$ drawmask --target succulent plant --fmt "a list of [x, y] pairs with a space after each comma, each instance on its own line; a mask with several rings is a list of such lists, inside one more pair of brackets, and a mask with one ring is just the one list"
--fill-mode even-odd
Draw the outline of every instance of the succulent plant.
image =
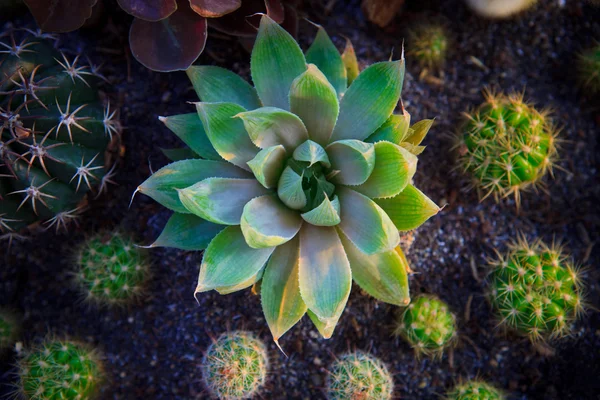
[[449, 37], [445, 27], [441, 24], [437, 23], [419, 23], [408, 31], [408, 55], [417, 60], [423, 71], [439, 71], [444, 66], [449, 48]]
[[254, 397], [265, 383], [268, 369], [268, 357], [266, 348], [262, 342], [249, 332], [243, 331], [237, 331], [229, 333], [224, 333], [211, 344], [204, 356], [202, 363], [202, 374], [205, 385], [211, 395], [220, 399], [232, 400], [239, 399], [246, 399]]
[[6, 309], [2, 308], [0, 310], [0, 354], [13, 346], [17, 339], [19, 335], [20, 331], [20, 326], [19, 321], [16, 315], [12, 312]]
[[393, 378], [384, 364], [378, 359], [368, 354], [358, 351], [345, 354], [335, 361], [328, 376], [327, 383], [327, 399], [332, 400], [390, 400], [392, 396], [394, 385]]
[[128, 303], [140, 297], [143, 293], [144, 287], [149, 277], [149, 265], [142, 248], [136, 247], [133, 240], [129, 237], [118, 232], [105, 232], [96, 235], [83, 242], [77, 253], [77, 265], [78, 269], [75, 278], [78, 285], [87, 299], [99, 304], [118, 305]]
[[600, 42], [591, 48], [586, 50], [579, 56], [578, 63], [579, 76], [582, 87], [594, 93], [600, 93]]
[[498, 256], [496, 260], [491, 261], [491, 269], [488, 281], [490, 302], [500, 318], [500, 325], [514, 330], [529, 337], [533, 341], [542, 339], [562, 337], [569, 333], [570, 325], [583, 311], [583, 287], [581, 273], [563, 253], [561, 248], [555, 244], [548, 246], [540, 240], [530, 243], [522, 236], [511, 245], [507, 254]]
[[362, 8], [364, 13], [368, 20], [383, 28], [390, 24], [391, 22], [400, 11], [405, 3], [405, 0], [362, 0]]
[[482, 200], [491, 195], [497, 200], [514, 194], [517, 207], [520, 203], [520, 193], [524, 190], [538, 185], [547, 171], [551, 171], [557, 156], [557, 130], [550, 119], [548, 110], [539, 111], [530, 104], [524, 102], [522, 94], [503, 95], [485, 92], [486, 101], [471, 113], [465, 113], [465, 121], [458, 138], [459, 156], [463, 169], [473, 175], [474, 185], [482, 195]]
[[491, 385], [483, 381], [477, 380], [472, 380], [458, 385], [449, 392], [447, 393], [446, 400], [504, 400], [504, 396], [501, 391], [500, 391]]
[[377, 63], [366, 69], [347, 88], [347, 70], [339, 53], [322, 27], [305, 56], [294, 39], [268, 16], [263, 16], [252, 54], [251, 71], [256, 90], [232, 72], [216, 67], [192, 67], [187, 71], [202, 102], [196, 103], [197, 113], [161, 118], [194, 152], [207, 159], [189, 159], [170, 164], [155, 173], [137, 189], [175, 212], [154, 246], [169, 246], [192, 250], [206, 249], [201, 266], [196, 293], [215, 290], [222, 294], [244, 289], [260, 281], [263, 310], [272, 333], [276, 341], [307, 312], [323, 336], [330, 337], [347, 301], [353, 279], [368, 293], [385, 302], [402, 305], [409, 303], [406, 267], [401, 254], [398, 231], [414, 229], [440, 209], [409, 182], [415, 172], [421, 142], [433, 121], [421, 121], [409, 129], [409, 114], [392, 115], [400, 97], [405, 60]]
[[73, 341], [47, 340], [39, 346], [29, 351], [18, 361], [19, 379], [19, 391], [25, 398], [33, 400], [71, 400], [90, 399], [96, 395], [102, 378], [102, 367], [97, 352], [82, 344]]
[[398, 322], [395, 334], [402, 336], [414, 349], [417, 355], [424, 354], [428, 356], [441, 356], [444, 350], [453, 345], [457, 337], [455, 317], [448, 309], [448, 305], [435, 296], [425, 295], [420, 295], [413, 300], [400, 316]]
[[82, 64], [79, 58], [71, 59], [62, 52], [55, 49], [50, 36], [29, 31], [16, 30], [6, 35], [0, 47], [0, 235], [11, 235], [35, 221], [45, 221], [48, 227], [61, 228], [79, 215], [86, 195], [98, 185], [97, 194], [105, 191], [113, 176], [108, 149], [112, 141], [118, 139], [120, 127], [116, 112], [108, 104], [105, 108], [99, 100], [97, 84], [101, 77], [94, 66]]
[[530, 8], [537, 3], [537, 0], [466, 0], [467, 4], [477, 13], [482, 16], [489, 18], [507, 18]]

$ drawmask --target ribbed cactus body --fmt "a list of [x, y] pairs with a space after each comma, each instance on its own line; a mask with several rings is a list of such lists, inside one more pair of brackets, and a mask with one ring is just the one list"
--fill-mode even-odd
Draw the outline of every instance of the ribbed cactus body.
[[17, 339], [20, 329], [18, 318], [10, 311], [4, 309], [0, 309], [0, 354], [14, 345], [14, 344]]
[[[579, 57], [578, 63], [579, 77], [583, 90], [589, 91], [593, 93], [597, 93], [600, 92], [600, 43], [595, 45], [595, 46], [584, 51]], [[600, 5], [600, 0], [593, 4]]]
[[505, 398], [499, 390], [483, 381], [473, 380], [456, 386], [454, 389], [447, 394], [447, 400], [502, 400]]
[[268, 367], [268, 358], [266, 349], [263, 343], [249, 332], [238, 331], [224, 334], [211, 344], [204, 356], [202, 364], [202, 374], [206, 387], [212, 396], [222, 399], [230, 400], [251, 398], [258, 393], [261, 387], [265, 384]]
[[361, 352], [352, 352], [344, 355], [334, 362], [329, 373], [327, 388], [327, 399], [332, 400], [387, 400], [392, 398], [393, 388], [394, 386], [392, 377], [384, 364], [378, 359], [368, 354]]

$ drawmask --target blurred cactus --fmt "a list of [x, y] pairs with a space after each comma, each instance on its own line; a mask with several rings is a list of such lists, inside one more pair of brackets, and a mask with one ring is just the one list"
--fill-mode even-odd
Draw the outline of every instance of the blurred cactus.
[[23, 397], [32, 400], [77, 400], [90, 399], [96, 395], [102, 376], [102, 367], [97, 353], [86, 346], [72, 341], [66, 341], [48, 340], [38, 347], [28, 351], [18, 363], [19, 377], [19, 391]]
[[511, 245], [506, 255], [499, 255], [496, 260], [491, 261], [492, 269], [489, 276], [489, 299], [494, 309], [499, 313], [500, 325], [514, 330], [529, 337], [533, 341], [548, 338], [562, 337], [569, 333], [570, 325], [583, 311], [583, 287], [581, 274], [562, 252], [561, 248], [555, 244], [548, 246], [539, 239], [529, 244], [524, 237], [520, 237], [516, 242]]
[[528, 9], [534, 5], [538, 0], [466, 0], [471, 9], [480, 15], [489, 18], [506, 18], [512, 16]]
[[80, 247], [77, 254], [77, 262], [78, 270], [75, 276], [77, 283], [87, 299], [99, 304], [116, 305], [122, 305], [139, 298], [142, 294], [149, 275], [149, 265], [142, 248], [136, 247], [132, 239], [118, 232], [106, 232], [94, 236], [84, 242]]
[[329, 374], [327, 384], [327, 399], [332, 400], [388, 400], [392, 398], [393, 389], [394, 385], [392, 377], [384, 364], [378, 359], [368, 354], [359, 351], [345, 354], [335, 361]]
[[364, 13], [368, 20], [383, 28], [387, 26], [394, 18], [404, 5], [405, 0], [362, 0], [362, 8]]
[[557, 139], [558, 131], [551, 122], [548, 110], [538, 111], [530, 104], [524, 102], [522, 94], [503, 95], [485, 92], [486, 101], [473, 112], [465, 113], [466, 120], [458, 140], [459, 156], [463, 169], [474, 176], [474, 183], [483, 199], [491, 195], [497, 200], [513, 194], [519, 207], [521, 191], [537, 185], [548, 170], [552, 174], [552, 168], [557, 157]]
[[227, 400], [244, 399], [250, 398], [256, 395], [265, 383], [268, 369], [268, 358], [267, 351], [263, 343], [249, 332], [236, 331], [223, 334], [212, 343], [204, 356], [202, 363], [202, 374], [206, 387], [212, 396]]
[[472, 380], [458, 385], [449, 392], [447, 393], [446, 400], [504, 400], [504, 396], [501, 391], [500, 391], [488, 383], [478, 380]]
[[54, 48], [51, 36], [24, 30], [16, 30], [5, 33], [4, 41], [0, 41], [0, 236], [14, 234], [35, 221], [45, 221], [48, 227], [63, 228], [81, 212], [86, 194], [98, 184], [97, 193], [105, 192], [113, 174], [107, 150], [113, 138], [117, 141], [121, 128], [115, 112], [109, 105], [104, 108], [99, 99], [97, 85], [102, 78], [95, 66], [81, 64], [79, 56], [72, 59]]
[[[583, 89], [595, 93], [600, 93], [600, 43], [598, 43], [593, 47], [586, 50], [581, 54], [579, 56], [578, 62], [579, 78]], [[600, 4], [599, 0], [598, 4]]]
[[17, 339], [19, 335], [20, 331], [20, 324], [19, 320], [16, 315], [12, 312], [6, 309], [0, 309], [0, 354], [9, 349], [13, 346]]
[[447, 304], [433, 296], [425, 295], [421, 295], [415, 298], [402, 314], [399, 319], [395, 334], [403, 337], [414, 349], [418, 356], [422, 354], [429, 356], [441, 356], [444, 350], [453, 345], [457, 337], [455, 317], [448, 309]]
[[407, 51], [408, 55], [416, 59], [423, 70], [422, 74], [428, 72], [441, 70], [445, 63], [449, 46], [449, 37], [445, 27], [441, 24], [425, 23], [420, 23], [408, 31]]

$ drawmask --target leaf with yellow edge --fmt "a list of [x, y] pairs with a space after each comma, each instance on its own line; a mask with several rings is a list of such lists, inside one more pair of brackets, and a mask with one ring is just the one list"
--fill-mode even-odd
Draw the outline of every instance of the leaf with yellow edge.
[[284, 168], [286, 159], [286, 153], [285, 149], [281, 144], [263, 149], [253, 159], [248, 162], [248, 165], [256, 178], [265, 188], [272, 188], [276, 186], [279, 179]]
[[415, 229], [441, 210], [435, 203], [414, 186], [409, 184], [402, 192], [393, 198], [383, 199], [375, 199], [375, 201], [386, 213], [391, 219], [399, 231], [405, 231]]

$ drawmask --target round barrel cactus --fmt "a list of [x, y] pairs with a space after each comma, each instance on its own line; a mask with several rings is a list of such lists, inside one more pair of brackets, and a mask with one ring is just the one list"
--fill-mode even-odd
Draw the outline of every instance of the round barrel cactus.
[[206, 386], [211, 395], [224, 400], [248, 399], [254, 397], [265, 383], [268, 369], [268, 358], [266, 349], [263, 343], [249, 332], [237, 331], [223, 334], [213, 342], [206, 352], [202, 362], [202, 375]]
[[488, 383], [478, 380], [472, 380], [458, 385], [446, 394], [446, 400], [504, 400], [505, 398], [501, 391], [500, 391]]
[[162, 122], [187, 143], [198, 158], [177, 161], [157, 171], [136, 189], [175, 212], [153, 246], [168, 246], [191, 250], [205, 250], [200, 270], [196, 293], [215, 290], [222, 294], [244, 289], [260, 281], [263, 311], [276, 341], [307, 313], [324, 337], [330, 337], [345, 307], [353, 280], [369, 294], [390, 304], [407, 305], [409, 300], [406, 266], [399, 244], [399, 230], [413, 230], [439, 211], [438, 206], [412, 185], [422, 141], [432, 124], [430, 119], [411, 125], [409, 113], [392, 114], [400, 99], [405, 59], [374, 64], [354, 77], [358, 65], [348, 50], [343, 58], [321, 27], [314, 42], [304, 55], [294, 38], [267, 16], [263, 16], [251, 60], [252, 87], [239, 76], [222, 68], [206, 66], [189, 68], [187, 72], [201, 100], [196, 103], [196, 113], [161, 118]]
[[392, 377], [385, 365], [378, 359], [368, 354], [360, 352], [347, 353], [334, 362], [328, 376], [326, 393], [329, 400], [348, 400], [346, 399], [359, 400], [365, 399], [374, 400], [388, 400], [392, 398], [394, 385]]
[[512, 244], [507, 254], [492, 262], [489, 278], [489, 300], [498, 314], [502, 325], [527, 336], [533, 341], [546, 338], [562, 337], [569, 333], [570, 325], [583, 310], [582, 276], [557, 245], [548, 246], [539, 239], [530, 244], [523, 237]]
[[586, 90], [596, 93], [600, 92], [600, 42], [594, 46], [586, 50], [579, 56], [578, 63], [579, 77], [582, 87]]
[[548, 111], [538, 111], [532, 105], [525, 102], [521, 94], [504, 95], [487, 92], [485, 102], [471, 113], [465, 113], [466, 122], [461, 130], [458, 143], [460, 162], [464, 170], [473, 175], [474, 185], [484, 198], [493, 195], [496, 200], [513, 194], [518, 206], [520, 202], [520, 192], [538, 184], [547, 171], [552, 171], [552, 167], [557, 157], [556, 139], [558, 132], [550, 120]]
[[426, 23], [422, 23], [409, 30], [407, 48], [409, 56], [414, 57], [418, 62], [423, 70], [422, 72], [439, 70], [444, 66], [449, 48], [449, 44], [450, 40], [446, 29], [442, 24]]
[[6, 309], [0, 309], [0, 354], [12, 347], [16, 341], [19, 335], [20, 331], [20, 325], [19, 320], [16, 315], [12, 312]]
[[21, 229], [37, 221], [43, 221], [48, 227], [63, 228], [81, 212], [87, 192], [99, 193], [105, 190], [112, 176], [111, 161], [107, 149], [113, 138], [117, 138], [121, 130], [116, 111], [101, 103], [98, 92], [98, 84], [102, 79], [95, 66], [81, 62], [81, 56], [73, 57], [55, 48], [52, 36], [25, 30], [15, 30], [0, 37], [0, 235], [11, 237]]

